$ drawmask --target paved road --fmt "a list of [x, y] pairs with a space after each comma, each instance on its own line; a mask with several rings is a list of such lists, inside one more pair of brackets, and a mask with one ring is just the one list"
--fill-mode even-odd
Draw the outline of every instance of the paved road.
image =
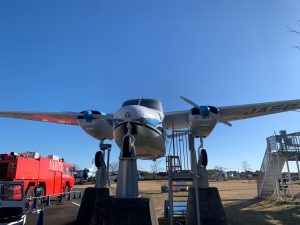
[[[73, 225], [76, 220], [77, 215], [81, 203], [81, 199], [73, 199], [69, 201], [64, 201], [61, 203], [54, 201], [51, 202], [51, 206], [43, 206], [44, 210], [44, 221], [43, 225]], [[27, 216], [27, 220], [26, 225], [36, 225], [38, 220], [39, 214], [33, 213], [28, 215]], [[83, 196], [83, 193], [84, 189], [76, 189], [73, 191], [77, 191], [81, 190]]]

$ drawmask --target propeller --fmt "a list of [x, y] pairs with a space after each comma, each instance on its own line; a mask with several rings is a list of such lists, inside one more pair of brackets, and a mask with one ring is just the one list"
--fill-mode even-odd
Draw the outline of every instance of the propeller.
[[[224, 124], [228, 126], [232, 126], [233, 125], [229, 122], [225, 120], [218, 115], [217, 116], [214, 112], [213, 114], [209, 109], [209, 106], [207, 106], [207, 107], [209, 111], [209, 116], [215, 120]], [[202, 107], [194, 102], [182, 96], [180, 96], [181, 98], [182, 99], [191, 105], [199, 109], [201, 113], [201, 109]]]
[[99, 112], [94, 110], [88, 110], [80, 112], [81, 114], [81, 116], [78, 116], [78, 119], [84, 119], [88, 122], [90, 122], [98, 116], [99, 116], [103, 115]]

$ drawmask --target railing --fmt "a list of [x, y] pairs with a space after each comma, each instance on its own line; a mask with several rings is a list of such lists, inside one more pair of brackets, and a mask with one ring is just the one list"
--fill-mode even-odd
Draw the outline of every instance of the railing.
[[269, 165], [270, 159], [270, 155], [271, 149], [269, 145], [268, 145], [265, 152], [263, 160], [260, 171], [258, 178], [257, 183], [258, 196], [260, 196], [262, 189], [264, 183], [266, 178], [266, 175], [268, 171], [270, 164]]
[[[274, 153], [278, 156], [277, 152], [280, 155], [287, 153], [287, 155], [294, 154], [292, 153], [299, 154], [300, 152], [300, 132], [299, 132], [288, 134], [287, 135], [285, 131], [280, 131], [280, 134], [271, 136], [266, 139], [267, 143], [267, 147], [264, 156], [261, 166], [260, 171], [257, 182], [258, 196], [260, 196], [266, 179], [267, 174], [271, 171], [269, 171], [271, 166], [275, 167], [274, 166], [271, 161], [271, 157]], [[279, 168], [279, 162], [277, 157], [278, 170], [282, 169], [283, 168]]]
[[283, 152], [300, 152], [300, 133], [298, 132], [290, 134], [276, 135], [274, 136], [276, 140], [276, 145], [277, 149], [275, 149], [276, 151]]
[[[46, 203], [46, 206], [50, 206], [51, 204], [51, 199], [52, 199], [56, 198], [58, 202], [63, 202], [64, 198], [66, 200], [81, 198], [82, 194], [81, 191], [73, 191], [69, 192], [66, 192], [57, 194], [53, 194], [44, 196], [32, 197], [27, 198], [27, 201], [33, 201], [33, 209], [39, 209], [39, 205]], [[28, 211], [29, 213], [31, 209], [32, 211], [32, 208], [28, 206], [26, 214]]]

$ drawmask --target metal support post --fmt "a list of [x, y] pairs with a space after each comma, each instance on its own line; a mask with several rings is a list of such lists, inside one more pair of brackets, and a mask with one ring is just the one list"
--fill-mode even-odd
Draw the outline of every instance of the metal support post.
[[[283, 181], [282, 172], [279, 166], [279, 156], [277, 152], [276, 156], [277, 154], [277, 166], [279, 173], [280, 171], [280, 176], [281, 184], [284, 196], [284, 201], [286, 201], [286, 192], [284, 190]], [[280, 185], [278, 185], [279, 189], [279, 193], [280, 191]], [[278, 178], [277, 181], [278, 183]]]
[[[168, 201], [169, 199], [168, 204], [169, 210], [168, 214], [169, 220], [169, 224], [172, 225], [174, 224], [173, 211], [174, 211], [173, 200], [173, 195], [172, 180], [170, 179], [168, 179]], [[168, 170], [169, 177], [172, 172], [173, 163], [173, 159], [170, 158], [169, 164], [168, 166], [169, 172]]]
[[139, 197], [138, 184], [138, 179], [137, 160], [135, 152], [136, 151], [131, 151], [133, 152], [132, 157], [128, 158], [123, 157], [123, 152], [121, 151], [119, 160], [118, 179], [116, 190], [116, 197], [127, 198], [135, 198]]
[[105, 156], [104, 151], [98, 151], [95, 156], [95, 164], [97, 168], [96, 175], [96, 182], [95, 187], [98, 188], [105, 188], [107, 186], [106, 173], [106, 168], [107, 168], [105, 164], [104, 157]]
[[50, 194], [47, 198], [46, 206], [50, 206], [51, 205], [51, 201]]
[[109, 172], [110, 163], [110, 159], [111, 145], [108, 149], [107, 147], [107, 154], [108, 152], [107, 157], [107, 165], [106, 163], [107, 167], [106, 174], [107, 187], [108, 187], [109, 183], [109, 174], [110, 170]]
[[[123, 198], [138, 198], [139, 196], [138, 183], [138, 179], [137, 160], [136, 153], [134, 145], [134, 138], [131, 134], [132, 127], [130, 123], [127, 123], [127, 135], [124, 136], [124, 141], [126, 138], [130, 146], [126, 146], [127, 150], [130, 150], [124, 154], [125, 149], [121, 150], [119, 159], [118, 180], [116, 190], [116, 197]], [[130, 154], [129, 158], [126, 154]]]
[[198, 149], [198, 156], [197, 169], [197, 173], [199, 176], [199, 181], [198, 179], [199, 187], [200, 188], [207, 188], [209, 187], [208, 178], [206, 167], [201, 165], [201, 149], [205, 148], [204, 147], [203, 137], [200, 137], [200, 145]]
[[[103, 139], [100, 143], [99, 148], [100, 146], [100, 151], [97, 152], [95, 156], [95, 164], [97, 168], [96, 175], [96, 182], [95, 187], [98, 188], [104, 188], [108, 187], [109, 175], [109, 164], [110, 156], [111, 144], [104, 144], [103, 141], [104, 141]], [[105, 162], [105, 150], [107, 150], [107, 165]]]
[[289, 182], [291, 186], [292, 199], [293, 197], [294, 199], [294, 191], [293, 184], [291, 178], [290, 170], [288, 161], [288, 157], [286, 160], [288, 173], [289, 181]]
[[193, 172], [194, 172], [193, 185], [195, 191], [195, 195], [196, 199], [195, 198], [196, 204], [196, 211], [197, 221], [197, 225], [201, 225], [200, 211], [199, 198], [199, 177], [197, 169], [196, 157], [196, 153], [194, 145], [194, 138], [192, 134], [190, 132], [188, 136], [190, 155], [191, 153], [191, 164]]
[[298, 159], [299, 161], [298, 154], [296, 157], [296, 162], [298, 174], [299, 179], [300, 181], [300, 174], [299, 163]]

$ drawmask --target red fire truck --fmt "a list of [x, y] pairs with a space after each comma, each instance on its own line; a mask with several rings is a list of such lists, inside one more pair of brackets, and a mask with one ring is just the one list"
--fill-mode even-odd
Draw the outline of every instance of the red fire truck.
[[23, 181], [24, 185], [25, 193], [28, 199], [27, 203], [27, 207], [31, 207], [34, 201], [29, 201], [34, 197], [47, 196], [52, 194], [56, 194], [65, 193], [71, 191], [74, 185], [74, 178], [73, 174], [74, 170], [74, 166], [65, 162], [57, 156], [53, 155], [49, 155], [48, 157], [44, 157], [40, 156], [38, 152], [27, 152], [18, 154], [13, 152], [9, 154], [0, 154], [0, 181]]

